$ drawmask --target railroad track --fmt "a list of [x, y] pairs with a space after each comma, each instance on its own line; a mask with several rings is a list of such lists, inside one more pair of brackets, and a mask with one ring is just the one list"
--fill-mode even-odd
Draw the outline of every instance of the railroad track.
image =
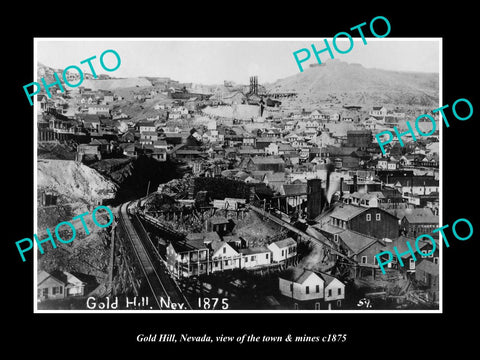
[[[131, 244], [139, 263], [148, 285], [155, 299], [155, 306], [160, 309], [165, 309], [182, 308], [188, 310], [192, 308], [179, 288], [170, 276], [163, 261], [148, 236], [140, 221], [134, 213], [131, 220], [128, 211], [129, 202], [121, 205], [119, 213], [119, 222], [124, 229]], [[174, 304], [184, 304], [182, 307]]]

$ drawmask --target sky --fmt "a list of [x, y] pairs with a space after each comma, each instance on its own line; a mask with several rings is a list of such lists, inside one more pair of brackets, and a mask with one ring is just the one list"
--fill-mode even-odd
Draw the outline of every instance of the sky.
[[[82, 60], [96, 56], [92, 63], [97, 74], [108, 74], [113, 77], [127, 77], [152, 76], [169, 77], [174, 80], [205, 84], [221, 84], [225, 79], [241, 84], [248, 84], [250, 76], [257, 75], [260, 83], [269, 83], [300, 72], [293, 55], [295, 51], [306, 48], [312, 53], [310, 59], [301, 65], [305, 68], [317, 62], [311, 47], [312, 42], [319, 51], [324, 47], [323, 38], [258, 38], [206, 38], [200, 39], [142, 38], [106, 38], [56, 38], [36, 38], [36, 51], [37, 61], [47, 66], [62, 69], [70, 65], [75, 65], [90, 73], [88, 64], [79, 64]], [[366, 38], [368, 44], [364, 45], [360, 38], [356, 38], [352, 50], [346, 54], [340, 54], [334, 51], [335, 58], [350, 63], [359, 63], [365, 67], [399, 71], [440, 72], [441, 56], [440, 57], [441, 42], [438, 38], [422, 39], [394, 39], [384, 38]], [[103, 70], [99, 62], [100, 54], [109, 49], [115, 50], [121, 58], [121, 65], [116, 71], [108, 72]], [[104, 58], [106, 66], [114, 67], [116, 63], [114, 55], [107, 52]], [[338, 48], [347, 49], [349, 44], [344, 40], [339, 37]], [[329, 59], [328, 52], [320, 55], [322, 61]], [[302, 58], [306, 54], [299, 54]]]

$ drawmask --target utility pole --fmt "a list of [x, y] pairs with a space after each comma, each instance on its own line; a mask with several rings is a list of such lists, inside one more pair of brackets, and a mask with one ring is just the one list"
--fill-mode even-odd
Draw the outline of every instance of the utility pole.
[[147, 186], [147, 191], [146, 196], [148, 196], [150, 183], [150, 179]]

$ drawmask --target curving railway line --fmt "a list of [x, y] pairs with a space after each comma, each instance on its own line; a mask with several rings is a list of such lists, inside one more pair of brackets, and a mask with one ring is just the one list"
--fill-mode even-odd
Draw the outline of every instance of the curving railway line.
[[191, 307], [178, 286], [170, 276], [164, 263], [136, 214], [130, 215], [128, 211], [129, 203], [125, 203], [121, 205], [119, 212], [119, 223], [125, 231], [134, 251], [142, 270], [149, 288], [154, 298], [154, 306], [159, 309], [178, 309], [191, 310]]

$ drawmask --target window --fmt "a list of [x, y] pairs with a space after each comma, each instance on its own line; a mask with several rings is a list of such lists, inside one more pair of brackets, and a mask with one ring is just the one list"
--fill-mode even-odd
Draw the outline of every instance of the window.
[[245, 263], [248, 262], [248, 257], [243, 258], [245, 259]]
[[337, 243], [338, 243], [338, 234], [334, 234], [334, 242]]
[[415, 261], [412, 257], [411, 259], [410, 257], [409, 262], [410, 269], [415, 269]]
[[48, 288], [43, 288], [42, 291], [42, 295], [46, 297], [48, 296]]
[[362, 256], [361, 261], [362, 264], [366, 264], [367, 262], [367, 256]]
[[267, 253], [268, 254], [264, 254], [266, 255], [266, 259], [269, 259], [269, 254]]
[[366, 221], [371, 221], [371, 214], [366, 214]]
[[309, 286], [306, 286], [306, 294], [309, 294]]
[[290, 286], [290, 290], [293, 294], [293, 283], [291, 283]]
[[256, 256], [251, 256], [251, 261], [255, 261], [256, 260]]
[[320, 310], [320, 304], [321, 303], [317, 302], [315, 304], [315, 310]]
[[226, 247], [223, 247], [223, 252], [225, 255], [226, 251]]
[[381, 215], [382, 214], [378, 213], [376, 215], [376, 221], [380, 221], [381, 219]]
[[284, 256], [284, 250], [282, 250], [281, 255], [282, 256]]
[[229, 264], [229, 260], [226, 260], [225, 262], [225, 266], [228, 266]]
[[342, 289], [340, 288], [336, 289], [338, 290], [337, 293], [339, 295], [343, 294], [342, 293]]
[[218, 267], [218, 261], [215, 261], [214, 264], [215, 267]]
[[318, 285], [316, 285], [316, 293], [319, 293], [320, 291], [320, 286]]
[[332, 295], [332, 289], [329, 289], [328, 292], [328, 296], [331, 297]]

